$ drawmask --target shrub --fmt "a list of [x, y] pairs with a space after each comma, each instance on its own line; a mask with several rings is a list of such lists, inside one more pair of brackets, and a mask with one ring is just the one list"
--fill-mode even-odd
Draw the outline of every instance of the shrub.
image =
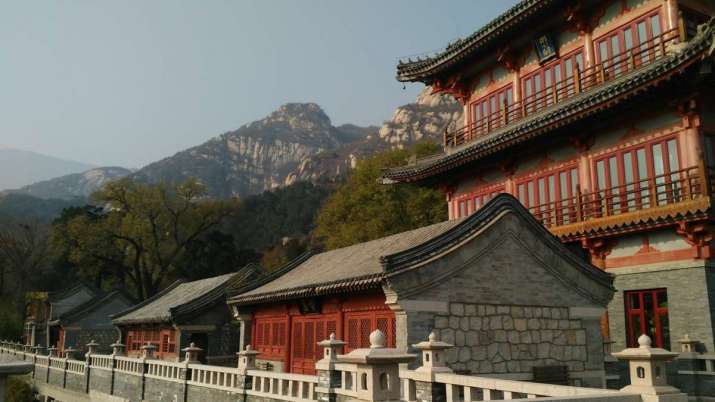
[[33, 402], [34, 398], [32, 389], [29, 383], [24, 378], [10, 376], [7, 381], [5, 391], [5, 401], [10, 402]]

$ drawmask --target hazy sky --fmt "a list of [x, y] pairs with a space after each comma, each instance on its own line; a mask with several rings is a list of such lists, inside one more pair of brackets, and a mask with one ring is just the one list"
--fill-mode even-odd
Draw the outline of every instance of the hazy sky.
[[99, 165], [142, 166], [268, 114], [283, 103], [313, 101], [322, 106], [335, 123], [378, 124], [389, 118], [396, 106], [412, 101], [422, 85], [408, 85], [406, 90], [393, 78], [398, 57], [444, 48], [447, 42], [469, 34], [514, 4], [516, 0], [351, 0], [131, 1], [18, 1], [0, 3], [0, 147], [19, 148]]

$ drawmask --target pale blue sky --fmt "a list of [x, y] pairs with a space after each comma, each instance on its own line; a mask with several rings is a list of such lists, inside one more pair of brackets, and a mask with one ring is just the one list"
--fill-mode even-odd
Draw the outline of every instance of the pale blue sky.
[[0, 2], [0, 147], [14, 147], [94, 164], [139, 167], [264, 116], [285, 102], [316, 102], [324, 108], [335, 124], [378, 125], [389, 117], [396, 106], [412, 101], [422, 85], [408, 85], [406, 90], [394, 79], [396, 62], [399, 57], [443, 48], [447, 42], [469, 34], [514, 4], [516, 0], [352, 0], [138, 1], [16, 1]]

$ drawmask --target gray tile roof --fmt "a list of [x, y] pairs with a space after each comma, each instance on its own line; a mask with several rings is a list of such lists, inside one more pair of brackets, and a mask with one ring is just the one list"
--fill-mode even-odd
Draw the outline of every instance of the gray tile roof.
[[[237, 295], [228, 299], [228, 303], [234, 305], [248, 305], [340, 293], [350, 293], [372, 288], [379, 288], [383, 283], [451, 250], [458, 244], [462, 244], [477, 235], [485, 228], [509, 213], [513, 213], [521, 222], [521, 229], [531, 231], [542, 241], [540, 245], [549, 248], [566, 261], [571, 275], [590, 278], [602, 288], [612, 290], [612, 275], [595, 267], [571, 252], [528, 212], [517, 199], [508, 194], [500, 194], [469, 217], [440, 223], [368, 242], [319, 254], [293, 262], [270, 277], [263, 284], [251, 289], [237, 290]], [[596, 294], [591, 296], [606, 305], [607, 301]]]
[[154, 322], [169, 322], [172, 318], [172, 309], [179, 308], [199, 299], [207, 293], [226, 284], [240, 273], [235, 272], [214, 277], [191, 282], [176, 282], [153, 298], [148, 300], [143, 303], [113, 317], [113, 324], [132, 324]]
[[387, 255], [394, 254], [415, 247], [444, 233], [460, 223], [464, 219], [457, 219], [443, 222], [367, 242], [314, 255], [274, 280], [247, 292], [240, 294], [237, 298], [244, 300], [254, 299], [260, 295], [272, 294], [277, 292], [290, 291], [291, 295], [299, 294], [301, 288], [321, 286], [328, 289], [332, 284], [359, 286], [370, 283], [372, 279], [380, 279], [383, 272], [381, 257]]

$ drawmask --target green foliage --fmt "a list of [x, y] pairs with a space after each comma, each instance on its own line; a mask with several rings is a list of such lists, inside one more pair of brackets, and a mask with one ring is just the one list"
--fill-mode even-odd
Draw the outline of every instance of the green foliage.
[[5, 402], [30, 402], [34, 401], [33, 391], [31, 385], [24, 378], [15, 376], [10, 376], [7, 380], [5, 391]]
[[236, 200], [217, 201], [205, 199], [206, 187], [193, 179], [177, 184], [164, 183], [153, 185], [138, 183], [128, 178], [110, 183], [92, 196], [95, 202], [104, 208], [67, 211], [55, 224], [52, 237], [53, 248], [57, 253], [66, 255], [70, 261], [78, 266], [84, 275], [99, 278], [96, 282], [102, 282], [101, 278], [109, 278], [121, 285], [125, 284], [135, 291], [137, 297], [142, 300], [156, 294], [160, 288], [177, 274], [177, 268], [186, 257], [189, 248], [206, 234], [218, 227], [227, 216], [237, 209]]
[[223, 229], [234, 236], [236, 242], [242, 248], [250, 248], [256, 250], [264, 250], [280, 243], [284, 237], [305, 237], [313, 228], [315, 218], [318, 210], [331, 191], [327, 188], [306, 182], [298, 182], [293, 185], [245, 198], [242, 202], [237, 213], [230, 217]]
[[280, 244], [273, 247], [264, 252], [260, 265], [268, 272], [273, 271], [280, 268], [306, 251], [307, 247], [305, 243], [300, 241], [297, 239], [291, 239], [284, 244]]
[[420, 157], [435, 153], [439, 149], [436, 144], [422, 143], [409, 150], [391, 150], [359, 162], [345, 183], [341, 184], [328, 199], [318, 215], [315, 235], [330, 249], [339, 248], [447, 220], [446, 204], [443, 194], [436, 190], [424, 188], [409, 184], [391, 185], [384, 185], [379, 182], [383, 169], [405, 164], [411, 156]]
[[6, 195], [0, 196], [0, 225], [12, 223], [14, 224], [21, 223], [25, 224], [30, 223], [48, 223], [60, 214], [63, 209], [82, 204], [86, 201], [82, 199], [67, 200], [55, 199], [41, 199], [27, 195], [10, 193]]
[[239, 249], [232, 235], [215, 230], [192, 242], [187, 246], [185, 255], [177, 263], [177, 276], [191, 281], [233, 272], [251, 262], [257, 262], [260, 258], [260, 254], [251, 249]]
[[0, 304], [0, 339], [19, 340], [23, 334], [23, 321], [18, 312], [17, 308], [11, 303], [5, 301]]

